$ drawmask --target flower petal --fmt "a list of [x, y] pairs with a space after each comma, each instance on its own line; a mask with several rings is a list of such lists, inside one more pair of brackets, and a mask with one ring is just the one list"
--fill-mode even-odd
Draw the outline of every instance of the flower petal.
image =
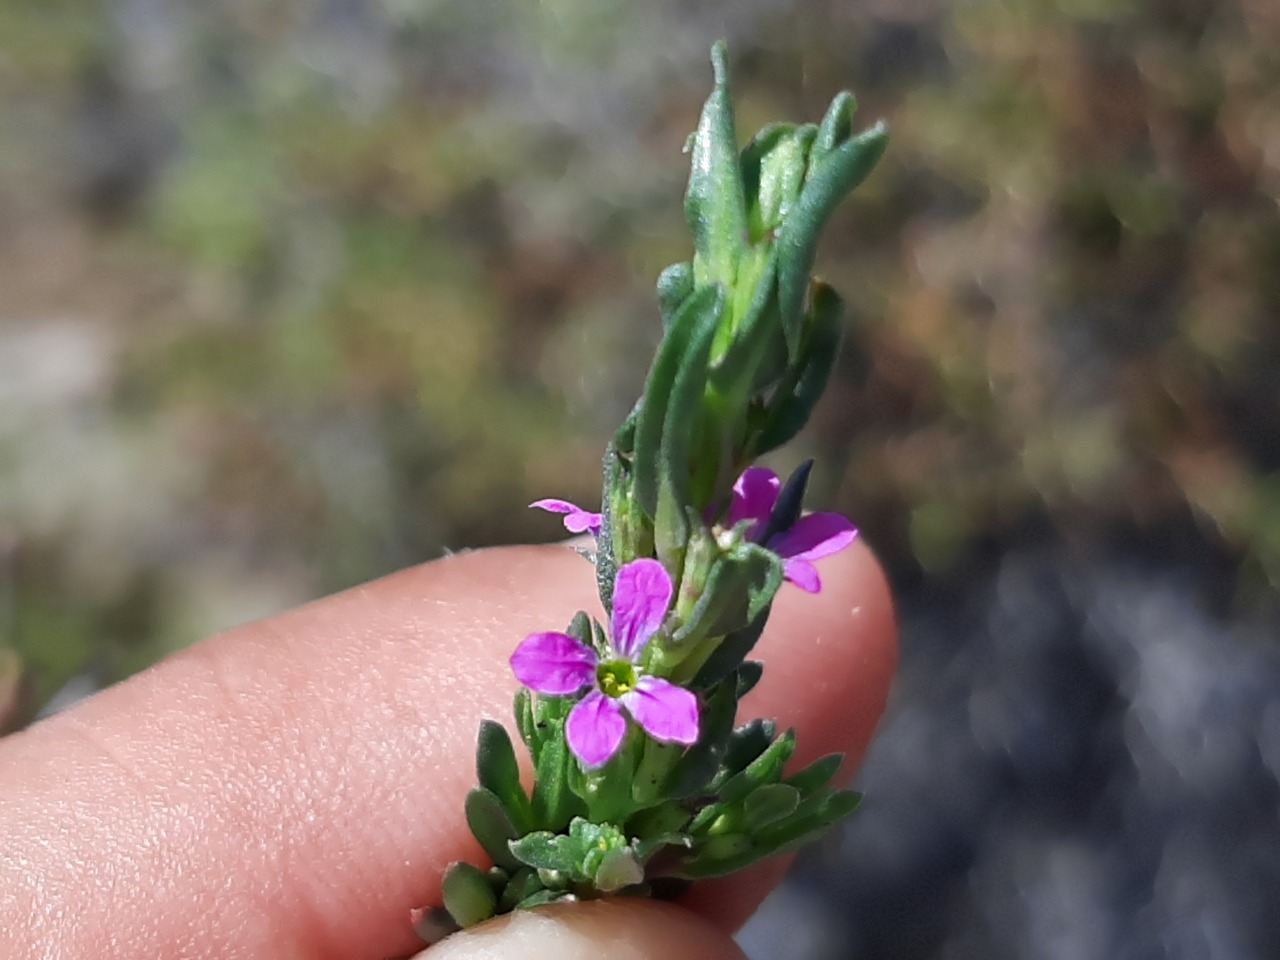
[[591, 769], [604, 765], [616, 754], [626, 733], [626, 722], [618, 702], [606, 696], [598, 690], [593, 690], [574, 707], [568, 716], [565, 727], [566, 740], [570, 749], [579, 759], [584, 767]]
[[745, 520], [755, 521], [749, 535], [768, 519], [778, 498], [782, 483], [777, 474], [767, 468], [753, 467], [745, 471], [734, 484], [733, 495], [725, 525], [728, 530]]
[[688, 690], [656, 677], [646, 676], [639, 679], [635, 687], [619, 699], [633, 718], [653, 739], [663, 742], [690, 745], [697, 741], [699, 732], [699, 706], [696, 696]]
[[634, 662], [649, 640], [662, 624], [672, 597], [673, 585], [669, 576], [658, 560], [643, 558], [632, 561], [618, 570], [614, 588], [611, 632], [613, 647], [619, 655]]
[[598, 660], [596, 652], [567, 634], [548, 632], [530, 635], [516, 649], [510, 659], [511, 666], [518, 680], [527, 687], [539, 693], [553, 695], [571, 694], [594, 682]]
[[568, 531], [574, 533], [590, 532], [594, 536], [599, 536], [602, 520], [602, 514], [587, 511], [567, 501], [555, 499], [543, 499], [531, 503], [529, 507], [545, 510], [549, 512], [565, 515], [563, 523]]
[[811, 561], [832, 555], [846, 548], [854, 542], [858, 534], [856, 527], [844, 516], [834, 513], [816, 513], [801, 517], [791, 528], [771, 538], [767, 547], [784, 559], [794, 559]]
[[797, 559], [784, 560], [784, 579], [794, 584], [803, 591], [813, 594], [819, 593], [821, 589], [821, 581], [816, 569], [809, 561]]

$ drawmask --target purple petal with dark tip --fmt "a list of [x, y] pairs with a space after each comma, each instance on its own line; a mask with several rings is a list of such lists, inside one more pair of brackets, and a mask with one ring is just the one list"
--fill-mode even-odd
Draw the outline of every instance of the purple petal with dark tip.
[[777, 474], [767, 468], [753, 467], [744, 471], [735, 484], [725, 527], [731, 529], [744, 520], [755, 521], [752, 532], [767, 520], [777, 500], [781, 487], [781, 482]]
[[518, 680], [527, 687], [539, 693], [553, 695], [567, 695], [595, 682], [598, 657], [593, 650], [566, 634], [548, 632], [530, 635], [516, 649], [510, 659], [511, 666]]
[[646, 676], [639, 679], [635, 687], [620, 698], [622, 703], [635, 721], [654, 739], [665, 743], [694, 744], [699, 734], [699, 705], [696, 697], [692, 692], [660, 678]]
[[634, 662], [648, 642], [664, 621], [673, 591], [672, 581], [662, 565], [656, 559], [642, 558], [630, 562], [618, 570], [614, 588], [611, 632], [613, 647], [619, 655]]
[[857, 537], [857, 529], [846, 517], [835, 513], [816, 513], [801, 517], [791, 528], [771, 538], [767, 546], [782, 558], [813, 561], [834, 554], [850, 546]]
[[603, 766], [616, 754], [626, 733], [626, 722], [618, 702], [606, 696], [598, 690], [593, 690], [574, 707], [568, 716], [565, 727], [565, 735], [569, 748], [579, 759], [584, 767], [591, 769]]
[[544, 499], [530, 503], [530, 508], [542, 509], [550, 512], [564, 515], [564, 525], [569, 532], [576, 533], [590, 532], [594, 536], [599, 536], [602, 520], [602, 515], [598, 513], [592, 513], [566, 501], [555, 499]]

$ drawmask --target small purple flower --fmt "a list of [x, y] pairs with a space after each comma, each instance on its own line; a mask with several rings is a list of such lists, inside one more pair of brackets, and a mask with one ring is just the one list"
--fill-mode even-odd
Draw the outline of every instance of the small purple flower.
[[[821, 581], [812, 561], [835, 554], [851, 545], [857, 536], [857, 529], [846, 517], [835, 513], [815, 513], [800, 517], [789, 529], [773, 534], [764, 545], [784, 561], [784, 577], [806, 592], [817, 593], [821, 588]], [[730, 529], [744, 521], [752, 521], [746, 535], [756, 543], [774, 509], [781, 489], [781, 481], [774, 472], [766, 468], [753, 467], [746, 470], [736, 482], [725, 526]]]
[[598, 513], [592, 513], [566, 501], [555, 499], [541, 499], [530, 504], [530, 508], [537, 508], [550, 512], [564, 515], [564, 525], [569, 532], [579, 534], [586, 532], [598, 537], [602, 521], [602, 515]]
[[655, 741], [692, 745], [698, 738], [699, 707], [695, 694], [663, 679], [642, 674], [637, 667], [642, 652], [664, 622], [673, 591], [672, 581], [660, 563], [652, 559], [638, 559], [623, 566], [616, 575], [609, 656], [602, 661], [596, 651], [567, 634], [551, 632], [531, 635], [520, 644], [511, 657], [511, 667], [522, 684], [540, 694], [565, 696], [593, 687], [572, 709], [564, 727], [569, 748], [589, 770], [604, 765], [618, 752], [627, 729], [623, 708]]

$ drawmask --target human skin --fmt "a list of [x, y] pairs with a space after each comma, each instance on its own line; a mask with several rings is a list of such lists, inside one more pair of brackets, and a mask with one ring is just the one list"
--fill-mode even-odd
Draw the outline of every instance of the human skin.
[[[579, 608], [601, 615], [591, 565], [565, 546], [504, 548], [453, 555], [211, 638], [49, 720], [0, 741], [0, 956], [7, 959], [214, 958], [221, 960], [382, 960], [418, 949], [408, 927], [409, 908], [438, 902], [440, 876], [451, 860], [484, 861], [465, 824], [461, 802], [473, 782], [476, 726], [485, 717], [510, 721], [515, 682], [506, 660], [526, 633], [562, 627]], [[825, 589], [814, 597], [785, 585], [755, 656], [767, 664], [762, 682], [742, 704], [742, 717], [767, 716], [798, 731], [797, 765], [837, 750], [847, 754], [846, 777], [859, 764], [885, 704], [896, 657], [893, 611], [884, 577], [867, 548], [857, 545], [818, 564]], [[729, 938], [776, 882], [787, 864], [776, 860], [739, 876], [697, 885], [680, 905], [635, 901], [563, 905], [461, 933], [426, 954], [430, 958], [612, 956], [674, 960], [741, 956]]]

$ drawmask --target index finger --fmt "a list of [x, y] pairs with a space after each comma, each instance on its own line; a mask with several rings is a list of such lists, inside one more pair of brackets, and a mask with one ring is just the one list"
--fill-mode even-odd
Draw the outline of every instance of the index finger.
[[[51, 943], [65, 956], [299, 957], [387, 957], [413, 949], [406, 919], [409, 908], [438, 900], [440, 875], [449, 861], [482, 858], [465, 825], [461, 803], [472, 782], [476, 726], [485, 716], [509, 721], [514, 683], [506, 658], [526, 632], [563, 626], [577, 609], [598, 610], [592, 567], [565, 547], [522, 547], [454, 555], [208, 640], [42, 724], [0, 743], [0, 837], [0, 944], [6, 957], [35, 957]], [[860, 758], [884, 703], [895, 657], [891, 607], [882, 575], [864, 547], [823, 562], [824, 592], [815, 598], [785, 589], [758, 651], [769, 669], [744, 709], [798, 727], [800, 761], [838, 749]], [[763, 891], [751, 886], [740, 895], [757, 899]]]

